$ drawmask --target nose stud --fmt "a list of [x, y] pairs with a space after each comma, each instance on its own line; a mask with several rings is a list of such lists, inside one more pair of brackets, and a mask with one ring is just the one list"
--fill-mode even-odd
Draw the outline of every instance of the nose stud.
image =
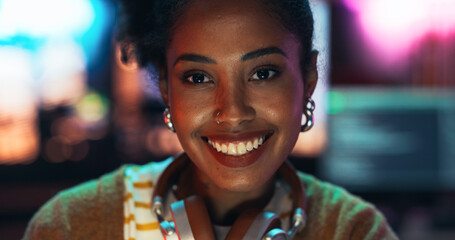
[[218, 125], [222, 123], [223, 122], [219, 120], [219, 115], [220, 117], [221, 113], [219, 110], [216, 114], [216, 120], [215, 118], [217, 125], [218, 123]]

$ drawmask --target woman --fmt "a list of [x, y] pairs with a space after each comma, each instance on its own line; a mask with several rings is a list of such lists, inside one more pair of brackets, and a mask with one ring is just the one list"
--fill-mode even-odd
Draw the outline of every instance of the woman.
[[[170, 162], [152, 163], [141, 167], [127, 166], [99, 179], [61, 193], [42, 208], [32, 220], [26, 233], [25, 239], [176, 239], [281, 239], [359, 239], [396, 239], [382, 215], [371, 205], [330, 184], [324, 183], [302, 173], [298, 175], [285, 160], [294, 146], [300, 131], [311, 129], [314, 104], [311, 97], [317, 81], [317, 52], [312, 51], [313, 18], [307, 1], [259, 0], [218, 0], [168, 1], [164, 0], [151, 3], [125, 1], [122, 27], [119, 35], [124, 44], [125, 61], [133, 55], [143, 67], [149, 67], [151, 73], [159, 76], [159, 86], [166, 106], [165, 122], [177, 135], [185, 153]], [[307, 122], [301, 126], [302, 112]]]

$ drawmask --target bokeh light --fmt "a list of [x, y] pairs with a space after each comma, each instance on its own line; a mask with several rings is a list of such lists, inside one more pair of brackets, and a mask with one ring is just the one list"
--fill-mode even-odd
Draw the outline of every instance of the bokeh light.
[[107, 115], [109, 107], [108, 100], [97, 92], [90, 92], [84, 96], [75, 106], [76, 116], [83, 121], [85, 126], [96, 126], [104, 123], [107, 119]]
[[436, 36], [440, 38], [449, 38], [453, 36], [455, 32], [455, 14], [452, 13], [455, 8], [455, 1], [451, 0], [344, 0], [345, 5], [351, 10], [358, 14], [359, 22], [368, 40], [371, 44], [371, 49], [382, 59], [396, 63], [408, 55], [410, 51], [416, 48], [423, 39], [428, 36]]
[[67, 41], [50, 42], [39, 51], [40, 66], [42, 70], [41, 76], [38, 82], [40, 87], [38, 94], [40, 94], [42, 105], [45, 109], [51, 109], [57, 106], [70, 106], [74, 104], [82, 97], [86, 90], [87, 75], [86, 70], [86, 64], [84, 54], [80, 46], [72, 40], [65, 40]]
[[[108, 13], [110, 5], [105, 1], [97, 0], [0, 0], [0, 163], [27, 163], [36, 160], [40, 147], [40, 131], [38, 127], [38, 113], [41, 108], [50, 111], [62, 106], [68, 109], [77, 109], [69, 114], [78, 114], [79, 121], [65, 121], [66, 131], [58, 133], [52, 136], [51, 140], [44, 140], [45, 151], [48, 146], [64, 146], [65, 151], [60, 151], [62, 158], [54, 154], [49, 158], [56, 162], [67, 159], [79, 160], [86, 155], [88, 145], [85, 139], [100, 138], [106, 134], [106, 126], [101, 124], [102, 120], [106, 118], [107, 111], [106, 104], [87, 99], [88, 71], [91, 61], [99, 54], [102, 37], [106, 32], [110, 15]], [[94, 125], [98, 123], [98, 128], [86, 133], [83, 129]], [[70, 150], [77, 147], [80, 151], [75, 156]], [[79, 138], [74, 133], [74, 129], [79, 130]]]
[[38, 132], [36, 122], [37, 109], [36, 111], [37, 100], [33, 92], [33, 79], [31, 69], [31, 56], [21, 48], [0, 46], [0, 66], [2, 66], [0, 73], [0, 163], [5, 163], [10, 164], [24, 162], [28, 162], [34, 159], [38, 151]]
[[95, 14], [92, 4], [86, 0], [42, 0], [38, 1], [30, 0], [2, 0], [0, 3], [0, 37], [5, 37], [19, 35], [27, 35], [35, 37], [60, 36], [65, 36], [76, 33], [78, 34], [83, 33], [89, 29], [93, 23]]

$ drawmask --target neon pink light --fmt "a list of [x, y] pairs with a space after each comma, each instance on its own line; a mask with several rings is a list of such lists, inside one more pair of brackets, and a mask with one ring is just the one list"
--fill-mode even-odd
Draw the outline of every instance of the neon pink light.
[[423, 39], [426, 35], [431, 35], [443, 38], [447, 38], [455, 34], [455, 0], [343, 0], [344, 4], [350, 9], [358, 15], [362, 28], [370, 42], [377, 52], [388, 58], [399, 58], [405, 55]]
[[368, 2], [365, 0], [343, 0], [344, 5], [350, 9], [351, 11], [356, 12], [360, 11], [362, 8], [365, 2]]

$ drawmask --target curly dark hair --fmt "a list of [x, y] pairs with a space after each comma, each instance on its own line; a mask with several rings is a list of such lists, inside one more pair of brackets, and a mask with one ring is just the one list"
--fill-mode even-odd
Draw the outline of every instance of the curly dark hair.
[[[178, 19], [190, 4], [193, 0], [119, 0], [117, 27], [117, 40], [121, 43], [122, 55], [122, 61], [127, 63], [130, 58], [135, 57], [140, 67], [149, 67], [151, 66], [155, 68], [165, 66], [165, 50], [167, 45], [170, 41]], [[270, 14], [277, 17], [285, 28], [293, 34], [300, 40], [301, 46], [301, 63], [305, 70], [309, 65], [312, 49], [313, 27], [314, 23], [313, 16], [308, 0], [257, 0], [263, 2], [266, 10], [270, 11]]]

